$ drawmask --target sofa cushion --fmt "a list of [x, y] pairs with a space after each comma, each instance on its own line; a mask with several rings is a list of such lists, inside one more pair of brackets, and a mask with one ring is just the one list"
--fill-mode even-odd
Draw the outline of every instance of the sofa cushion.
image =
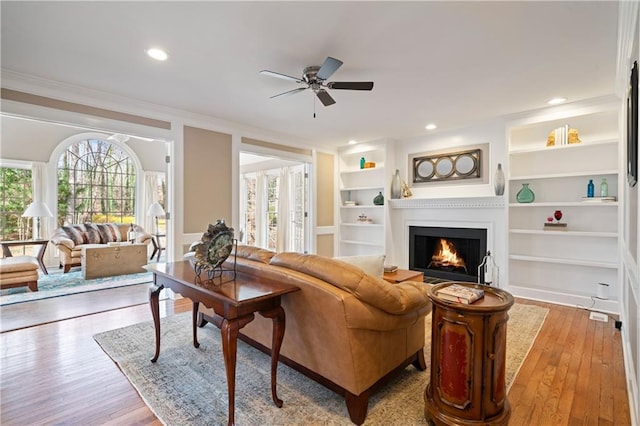
[[66, 234], [69, 239], [72, 240], [75, 245], [86, 244], [89, 241], [85, 241], [86, 237], [85, 229], [84, 225], [80, 224], [76, 224], [74, 225], [66, 225], [61, 227]]
[[111, 242], [118, 242], [122, 241], [122, 235], [119, 228], [116, 224], [108, 223], [103, 224], [94, 224], [98, 231], [101, 237], [101, 243], [105, 244]]
[[371, 276], [382, 278], [384, 273], [384, 266], [385, 256], [383, 253], [378, 255], [369, 255], [347, 256], [342, 256], [334, 258], [351, 264], [358, 267]]
[[86, 224], [85, 225], [85, 230], [87, 241], [87, 243], [92, 244], [99, 244], [103, 242], [102, 239], [101, 235], [96, 224], [90, 223]]
[[6, 274], [19, 272], [34, 271], [38, 269], [39, 265], [36, 259], [31, 256], [23, 255], [21, 256], [17, 256], [2, 258], [0, 260], [0, 274], [4, 275]]
[[252, 260], [263, 263], [268, 264], [272, 258], [275, 254], [275, 252], [267, 250], [258, 247], [243, 245], [238, 245], [236, 251], [236, 255], [239, 257]]

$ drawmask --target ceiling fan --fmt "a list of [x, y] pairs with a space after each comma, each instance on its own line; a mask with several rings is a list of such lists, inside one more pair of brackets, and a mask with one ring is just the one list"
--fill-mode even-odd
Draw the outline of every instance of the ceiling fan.
[[374, 82], [326, 82], [344, 62], [331, 57], [327, 57], [321, 66], [309, 66], [303, 69], [303, 73], [301, 78], [294, 77], [272, 71], [266, 70], [259, 71], [261, 74], [283, 79], [296, 82], [305, 86], [284, 92], [270, 97], [273, 98], [290, 95], [301, 92], [308, 89], [312, 90], [325, 107], [335, 103], [335, 101], [326, 90], [328, 89], [345, 90], [364, 90], [368, 91], [372, 90]]

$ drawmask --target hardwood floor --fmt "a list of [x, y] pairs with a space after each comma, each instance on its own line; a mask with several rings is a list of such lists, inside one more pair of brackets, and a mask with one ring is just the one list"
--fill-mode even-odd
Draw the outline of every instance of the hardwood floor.
[[[91, 337], [96, 333], [152, 319], [148, 305], [137, 305], [0, 334], [0, 425], [63, 424], [102, 425], [161, 425], [159, 421], [147, 407], [118, 368], [104, 353]], [[612, 319], [606, 323], [589, 320], [589, 311], [517, 299], [517, 303], [532, 304], [549, 307], [550, 312], [534, 345], [508, 395], [512, 408], [511, 425], [621, 425], [631, 425], [619, 330], [615, 329]], [[191, 310], [188, 298], [177, 301], [166, 300], [159, 302], [162, 316]], [[57, 298], [61, 303], [54, 309], [65, 309], [64, 298]]]

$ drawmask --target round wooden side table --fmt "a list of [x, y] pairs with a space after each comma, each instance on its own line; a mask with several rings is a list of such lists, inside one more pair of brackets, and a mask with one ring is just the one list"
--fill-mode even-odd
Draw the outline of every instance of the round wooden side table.
[[[428, 290], [428, 295], [433, 304], [432, 317], [431, 369], [430, 382], [425, 391], [425, 418], [430, 425], [507, 425], [511, 413], [511, 409], [506, 395], [505, 372], [506, 360], [506, 340], [508, 311], [514, 302], [513, 296], [504, 290], [492, 287], [460, 282], [449, 282], [431, 286]], [[470, 305], [445, 300], [437, 296], [438, 290], [453, 284], [484, 289], [484, 297]]]

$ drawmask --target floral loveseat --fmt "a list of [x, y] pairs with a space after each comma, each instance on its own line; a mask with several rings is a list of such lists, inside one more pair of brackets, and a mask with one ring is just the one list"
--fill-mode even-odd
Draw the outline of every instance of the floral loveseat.
[[[118, 223], [109, 223], [103, 224], [91, 223], [62, 226], [54, 231], [50, 238], [50, 242], [54, 244], [58, 249], [60, 253], [60, 266], [64, 268], [65, 273], [69, 271], [72, 266], [81, 266], [82, 262], [82, 251], [83, 247], [90, 247], [114, 245], [119, 243], [128, 241], [127, 236], [129, 230], [130, 224]], [[144, 231], [142, 227], [134, 225], [134, 230], [136, 233], [136, 243], [148, 244], [151, 242], [152, 236]]]
[[[311, 254], [277, 253], [253, 247], [239, 245], [224, 266], [233, 269], [232, 258], [239, 273], [258, 275], [298, 286], [301, 290], [282, 297], [282, 306], [286, 314], [286, 328], [280, 354], [280, 360], [341, 395], [345, 398], [348, 414], [353, 423], [362, 424], [366, 417], [369, 398], [375, 389], [410, 364], [421, 370], [426, 368], [423, 348], [425, 344], [425, 316], [432, 310], [425, 285], [420, 282], [388, 283], [382, 279], [382, 265], [380, 265], [380, 277], [367, 274], [363, 269], [345, 261]], [[272, 319], [257, 316], [242, 329], [240, 338], [262, 350], [269, 351], [272, 343]], [[200, 304], [201, 326], [209, 322], [216, 323], [219, 319], [213, 311]]]

